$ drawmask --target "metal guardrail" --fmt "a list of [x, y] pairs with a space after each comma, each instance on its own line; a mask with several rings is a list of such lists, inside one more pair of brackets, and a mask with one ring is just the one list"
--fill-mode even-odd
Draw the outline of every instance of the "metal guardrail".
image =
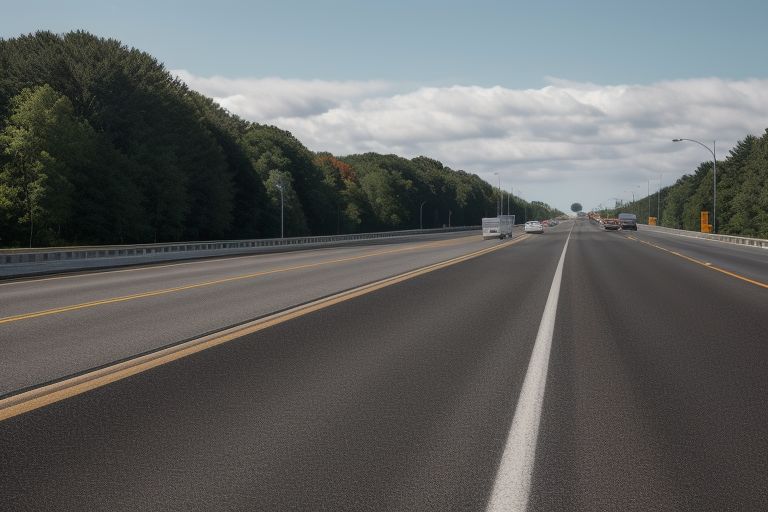
[[465, 226], [461, 227], [442, 228], [324, 236], [218, 241], [203, 241], [172, 243], [126, 245], [61, 247], [21, 249], [0, 249], [0, 264], [37, 263], [74, 260], [90, 260], [100, 258], [140, 257], [145, 256], [171, 256], [175, 254], [181, 258], [194, 257], [196, 253], [220, 252], [224, 254], [234, 252], [247, 252], [264, 248], [276, 249], [281, 247], [290, 248], [324, 246], [359, 240], [371, 240], [385, 238], [396, 238], [417, 235], [478, 230], [481, 226]]
[[695, 238], [701, 238], [736, 244], [758, 247], [768, 249], [768, 240], [746, 237], [706, 233], [676, 229], [659, 226], [653, 226], [646, 224], [637, 224], [645, 230], [668, 232], [668, 233]]

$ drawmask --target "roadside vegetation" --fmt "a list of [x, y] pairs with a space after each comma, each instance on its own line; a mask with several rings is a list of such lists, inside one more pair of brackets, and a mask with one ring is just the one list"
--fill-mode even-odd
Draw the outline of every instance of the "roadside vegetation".
[[[716, 228], [718, 233], [761, 238], [768, 238], [768, 130], [759, 137], [748, 135], [733, 148], [725, 159], [717, 161], [717, 211]], [[710, 224], [713, 210], [713, 169], [712, 160], [700, 164], [693, 173], [684, 175], [673, 185], [662, 188], [660, 204], [658, 192], [650, 195], [650, 216], [656, 216], [660, 210], [660, 225], [680, 229], [700, 231], [700, 211], [710, 211]], [[616, 208], [600, 211], [605, 215], [613, 217], [620, 211], [635, 213], [639, 222], [646, 223], [649, 213], [649, 199], [648, 195], [635, 201], [623, 203]]]
[[[287, 131], [241, 119], [188, 88], [152, 56], [117, 42], [80, 31], [61, 35], [43, 32], [0, 41], [0, 246], [132, 243], [280, 236], [280, 186], [285, 200], [285, 236], [404, 229], [450, 225], [479, 225], [482, 217], [495, 215], [498, 191], [473, 173], [451, 169], [428, 157], [408, 159], [393, 155], [370, 154], [342, 156], [312, 152]], [[541, 202], [527, 202], [515, 197], [510, 201], [511, 213], [523, 218], [550, 218], [561, 213]]]

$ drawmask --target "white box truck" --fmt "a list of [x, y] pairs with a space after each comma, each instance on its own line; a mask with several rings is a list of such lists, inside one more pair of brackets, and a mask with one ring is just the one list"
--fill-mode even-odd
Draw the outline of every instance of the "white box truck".
[[496, 238], [501, 239], [511, 236], [515, 219], [515, 215], [501, 215], [501, 216], [489, 218], [483, 218], [482, 222], [483, 238], [486, 239]]

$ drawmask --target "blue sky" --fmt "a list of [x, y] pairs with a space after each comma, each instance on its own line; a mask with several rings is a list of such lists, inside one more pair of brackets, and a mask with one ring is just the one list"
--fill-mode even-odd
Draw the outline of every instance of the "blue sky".
[[494, 172], [500, 172], [506, 187], [521, 191], [525, 198], [547, 201], [563, 209], [576, 200], [591, 208], [633, 190], [646, 190], [647, 181], [663, 172], [665, 184], [694, 169], [706, 156], [702, 149], [669, 142], [674, 136], [716, 140], [723, 153], [747, 133], [761, 134], [768, 124], [768, 68], [766, 64], [768, 2], [751, 0], [710, 3], [689, 1], [453, 1], [220, 1], [216, 2], [136, 1], [130, 2], [26, 0], [3, 5], [0, 36], [6, 38], [43, 29], [62, 32], [81, 28], [98, 35], [112, 37], [152, 54], [192, 86], [249, 120], [274, 124], [293, 131], [309, 148], [343, 154], [361, 151], [393, 152], [410, 157], [425, 153], [455, 168], [470, 170], [495, 183]]
[[548, 76], [607, 84], [652, 82], [667, 79], [717, 76], [727, 78], [768, 77], [764, 51], [768, 46], [768, 2], [755, 0], [722, 2], [686, 1], [470, 1], [294, 1], [134, 1], [130, 2], [29, 0], [4, 6], [0, 29], [4, 38], [44, 28], [59, 32], [80, 28], [105, 36], [112, 36], [155, 55], [171, 69], [187, 69], [203, 75], [252, 76], [337, 80], [384, 80], [441, 85], [501, 85], [515, 88], [540, 87]]

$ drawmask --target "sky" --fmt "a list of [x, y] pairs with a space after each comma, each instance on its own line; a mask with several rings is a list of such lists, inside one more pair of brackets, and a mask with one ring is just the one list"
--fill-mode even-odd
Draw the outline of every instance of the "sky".
[[361, 1], [161, 1], [146, 2], [1, 0], [0, 39], [45, 29], [60, 33], [80, 28], [150, 53], [186, 83], [245, 119], [291, 130], [309, 149], [342, 155], [367, 151], [434, 158], [455, 169], [464, 169], [529, 200], [540, 200], [566, 211], [572, 202], [581, 202], [586, 209], [646, 195], [661, 184], [668, 185], [712, 156], [694, 143], [671, 143], [672, 138], [693, 138], [712, 146], [716, 139], [718, 159], [747, 134], [761, 135], [768, 126], [768, 67], [766, 63], [768, 2], [754, 0], [580, 1]]

